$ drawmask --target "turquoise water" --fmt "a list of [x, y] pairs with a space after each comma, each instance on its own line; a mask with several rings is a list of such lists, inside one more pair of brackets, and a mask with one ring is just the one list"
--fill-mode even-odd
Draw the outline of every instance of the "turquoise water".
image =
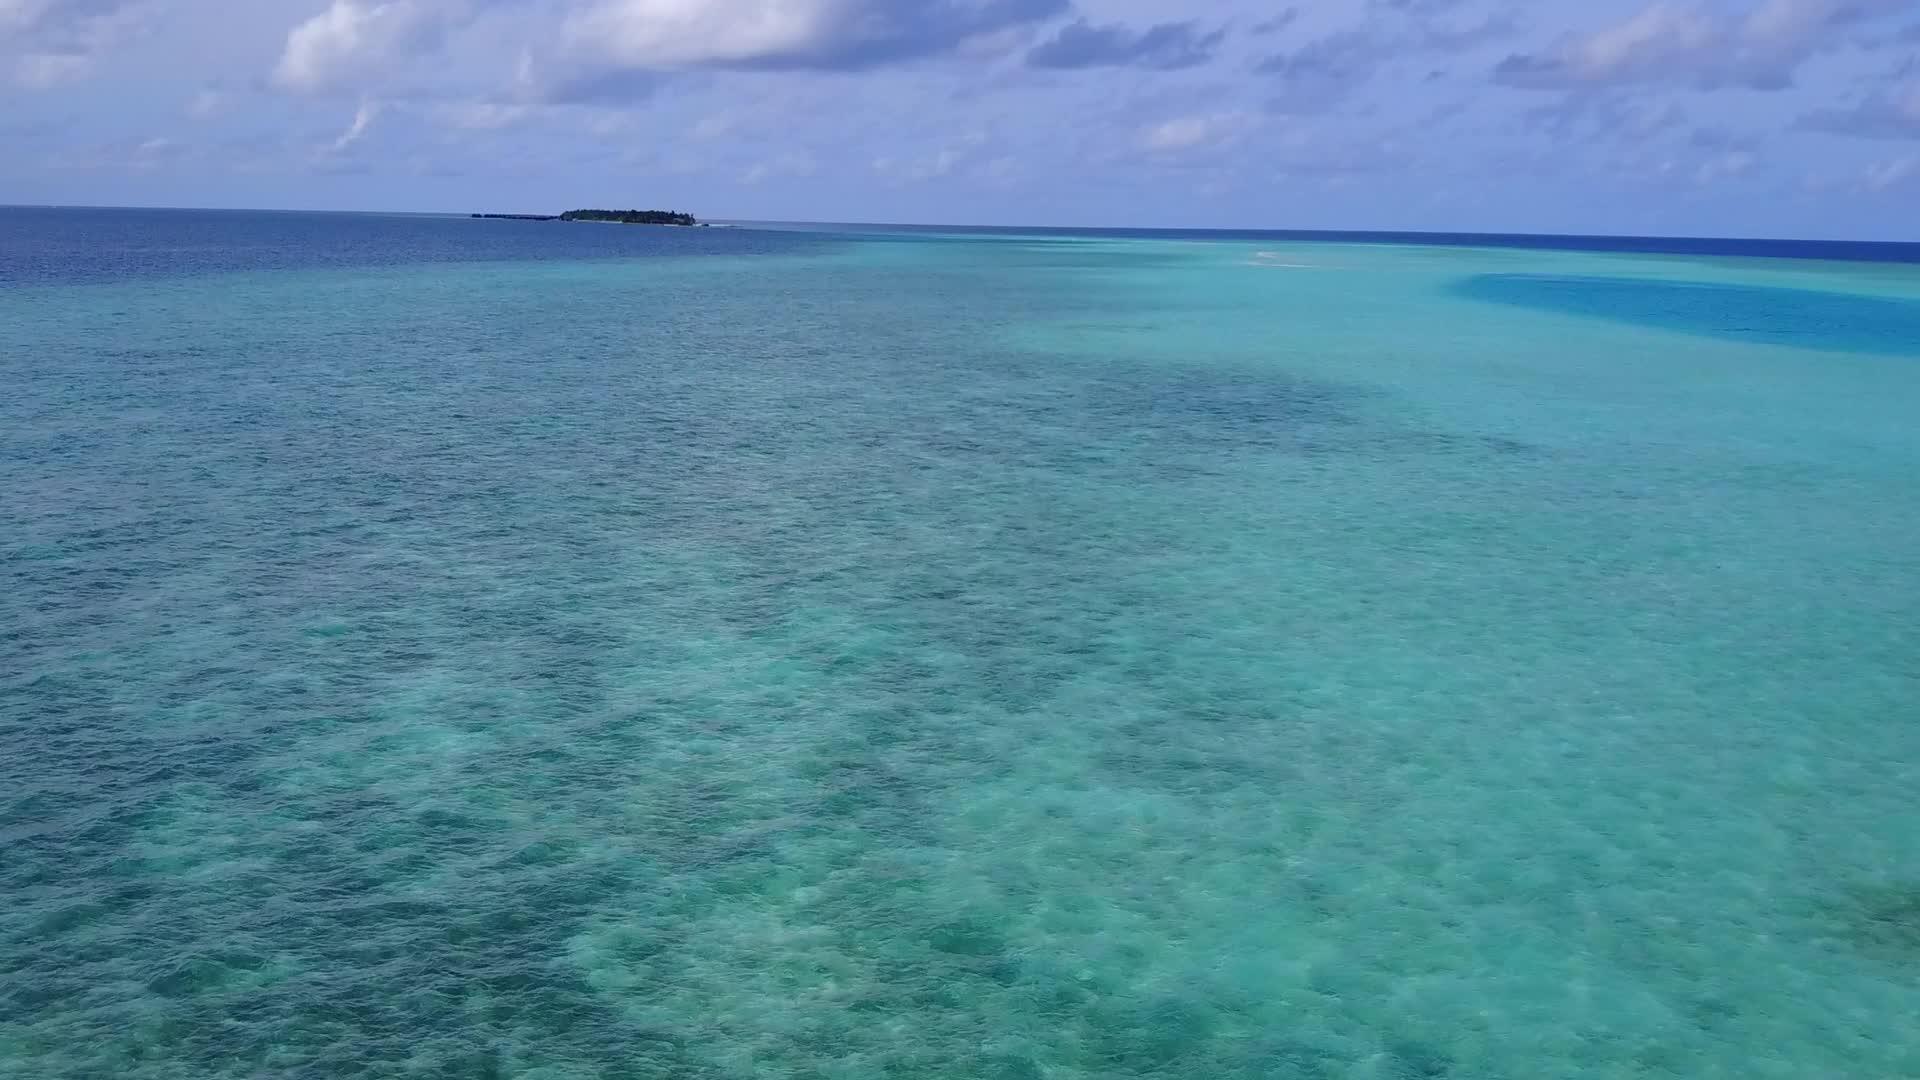
[[1920, 267], [1702, 256], [1196, 239], [777, 234], [385, 218], [0, 214], [0, 1077], [1047, 1078], [1892, 1078], [1920, 1074]]

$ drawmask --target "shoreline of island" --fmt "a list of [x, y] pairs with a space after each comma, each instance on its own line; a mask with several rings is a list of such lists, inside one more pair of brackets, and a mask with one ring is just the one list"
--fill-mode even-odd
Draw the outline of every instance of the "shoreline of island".
[[554, 221], [573, 222], [578, 221], [687, 227], [704, 226], [693, 215], [677, 211], [578, 209], [554, 215], [499, 213], [474, 213], [469, 216], [475, 219], [526, 221]]

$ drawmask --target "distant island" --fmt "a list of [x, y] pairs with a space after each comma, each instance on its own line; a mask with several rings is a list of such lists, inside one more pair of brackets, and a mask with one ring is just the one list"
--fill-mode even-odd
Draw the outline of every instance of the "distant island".
[[692, 226], [699, 224], [693, 215], [679, 212], [652, 210], [628, 210], [622, 211], [588, 209], [567, 211], [559, 217], [564, 221], [594, 221], [633, 224]]
[[582, 221], [653, 225], [695, 226], [700, 224], [693, 215], [679, 212], [655, 210], [619, 210], [581, 209], [568, 211], [559, 215], [480, 213], [471, 214], [473, 218], [505, 220], [550, 221]]

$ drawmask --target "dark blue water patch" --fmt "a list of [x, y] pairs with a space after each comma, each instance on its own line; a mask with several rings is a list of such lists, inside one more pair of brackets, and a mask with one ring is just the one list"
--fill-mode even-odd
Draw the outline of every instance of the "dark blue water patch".
[[1857, 946], [1884, 958], [1906, 964], [1920, 963], [1920, 882], [1907, 881], [1854, 887], [1841, 893], [1817, 913], [1818, 921], [1834, 929], [1837, 938], [1851, 941]]
[[143, 209], [0, 207], [0, 287], [89, 283], [168, 276], [285, 270], [359, 268], [469, 262], [511, 262], [691, 256], [795, 254], [819, 250], [834, 242], [822, 235], [734, 228], [685, 228], [479, 219], [451, 216], [344, 213]]
[[1703, 237], [1575, 235], [1351, 230], [1107, 228], [819, 223], [758, 223], [770, 228], [813, 229], [925, 240], [929, 236], [972, 238], [1017, 238], [1025, 240], [1143, 239], [1150, 240], [1291, 242], [1487, 248], [1608, 253], [1792, 259], [1885, 263], [1920, 263], [1920, 242]]
[[1849, 293], [1764, 286], [1588, 276], [1489, 274], [1468, 278], [1453, 287], [1458, 295], [1475, 300], [1611, 320], [1730, 341], [1844, 352], [1910, 356], [1920, 355], [1920, 301]]

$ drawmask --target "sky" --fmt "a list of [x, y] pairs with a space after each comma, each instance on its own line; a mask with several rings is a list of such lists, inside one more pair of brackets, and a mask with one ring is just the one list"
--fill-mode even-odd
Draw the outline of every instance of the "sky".
[[675, 208], [713, 219], [1269, 228], [1392, 229], [1920, 239], [1920, 0], [1054, 0], [0, 0], [0, 203], [453, 211], [552, 212], [578, 206]]

